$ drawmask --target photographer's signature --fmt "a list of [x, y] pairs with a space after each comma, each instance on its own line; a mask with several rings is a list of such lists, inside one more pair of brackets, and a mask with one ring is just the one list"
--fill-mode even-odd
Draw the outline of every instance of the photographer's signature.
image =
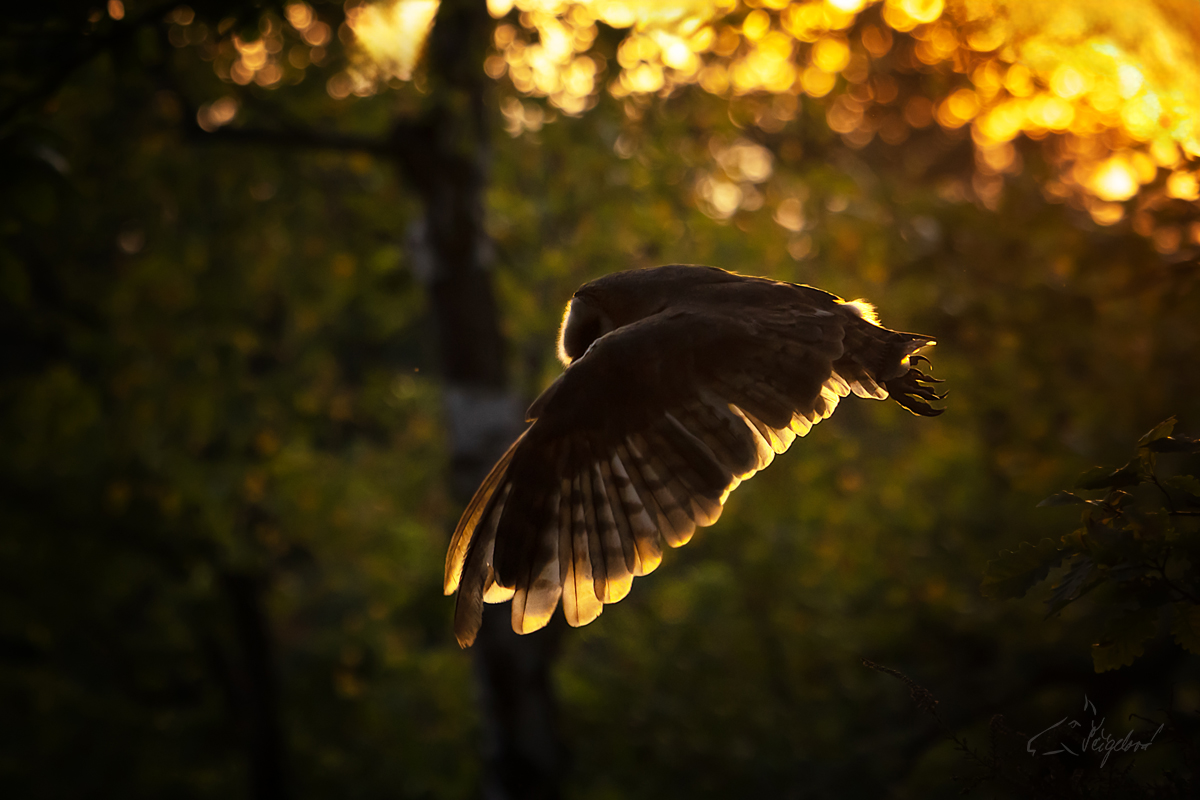
[[1115, 752], [1119, 753], [1143, 751], [1148, 749], [1165, 725], [1161, 723], [1147, 741], [1139, 741], [1133, 738], [1133, 729], [1129, 730], [1122, 739], [1116, 739], [1104, 729], [1105, 717], [1096, 722], [1097, 709], [1085, 695], [1084, 712], [1091, 711], [1090, 731], [1079, 741], [1084, 726], [1083, 722], [1065, 717], [1028, 740], [1026, 750], [1033, 755], [1053, 755], [1065, 752], [1077, 756], [1090, 750], [1097, 753], [1104, 753], [1100, 766], [1104, 767], [1109, 757]]

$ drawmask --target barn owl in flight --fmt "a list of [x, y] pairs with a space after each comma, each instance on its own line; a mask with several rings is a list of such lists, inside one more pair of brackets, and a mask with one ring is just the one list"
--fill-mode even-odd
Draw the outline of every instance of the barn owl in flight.
[[914, 366], [934, 338], [882, 328], [870, 304], [846, 301], [816, 288], [737, 274], [710, 267], [673, 265], [611, 274], [580, 287], [566, 308], [557, 348], [566, 371], [535, 400], [527, 415], [531, 424], [496, 464], [470, 501], [453, 535], [446, 561], [444, 592], [458, 591], [454, 627], [460, 646], [471, 646], [481, 624], [483, 604], [510, 601], [513, 630], [523, 634], [545, 626], [561, 600], [568, 624], [585, 625], [628, 593], [633, 578], [653, 571], [661, 561], [664, 541], [675, 548], [688, 542], [696, 527], [716, 523], [728, 494], [831, 413], [846, 395], [893, 400], [915, 414], [934, 417], [932, 379]]

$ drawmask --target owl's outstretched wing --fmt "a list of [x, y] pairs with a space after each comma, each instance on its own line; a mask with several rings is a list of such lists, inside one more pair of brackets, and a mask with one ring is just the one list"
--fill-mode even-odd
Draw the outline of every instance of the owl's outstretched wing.
[[653, 572], [662, 559], [663, 541], [675, 548], [688, 542], [696, 527], [714, 524], [729, 493], [822, 419], [849, 393], [883, 399], [891, 394], [914, 413], [934, 414], [926, 401], [937, 398], [907, 357], [933, 339], [877, 327], [848, 305], [835, 311], [813, 309], [741, 318], [695, 310], [665, 311], [598, 338], [529, 409], [533, 422], [489, 474], [469, 504], [453, 536], [446, 563], [445, 592], [458, 591], [454, 630], [461, 646], [471, 645], [481, 623], [483, 603], [512, 600], [512, 625], [521, 634], [546, 626], [560, 599], [569, 625], [585, 625], [628, 593], [633, 577]]

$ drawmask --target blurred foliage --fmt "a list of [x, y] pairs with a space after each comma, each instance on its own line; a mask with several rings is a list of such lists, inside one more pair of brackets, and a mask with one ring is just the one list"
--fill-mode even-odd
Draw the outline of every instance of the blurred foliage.
[[1144, 653], [1145, 642], [1155, 636], [1160, 618], [1170, 617], [1169, 628], [1177, 644], [1194, 654], [1200, 654], [1200, 482], [1190, 474], [1159, 475], [1159, 454], [1200, 454], [1200, 439], [1170, 436], [1177, 421], [1171, 417], [1140, 438], [1136, 458], [1118, 469], [1096, 468], [1082, 475], [1075, 488], [1091, 492], [1105, 490], [1104, 497], [1092, 500], [1065, 490], [1043, 501], [1040, 506], [1083, 505], [1082, 526], [1057, 542], [1046, 538], [1035, 546], [1027, 543], [989, 563], [982, 586], [985, 596], [1008, 598], [1023, 596], [1033, 585], [1046, 579], [1051, 569], [1067, 564], [1046, 604], [1051, 616], [1100, 586], [1110, 590], [1099, 606], [1108, 618], [1099, 642], [1091, 647], [1097, 672], [1127, 666]]
[[[0, 781], [17, 795], [245, 796], [252, 680], [232, 587], [247, 579], [260, 586], [276, 654], [288, 766], [296, 795], [473, 797], [480, 738], [469, 654], [456, 649], [440, 584], [444, 543], [459, 511], [448, 500], [437, 366], [419, 275], [404, 246], [420, 208], [387, 159], [342, 147], [426, 108], [435, 92], [419, 74], [382, 93], [335, 82], [353, 57], [342, 45], [344, 4], [314, 3], [306, 26], [289, 6], [213, 0], [182, 10], [130, 0], [119, 20], [97, 3], [27, 6], [3, 23], [3, 190], [0, 201], [0, 703]], [[570, 797], [951, 796], [960, 755], [894, 686], [860, 665], [862, 656], [895, 666], [937, 692], [949, 727], [980, 742], [997, 712], [1020, 730], [1043, 730], [1088, 695], [1115, 721], [1200, 707], [1196, 661], [1160, 628], [1131, 666], [1096, 674], [1086, 654], [1110, 601], [1091, 591], [1046, 620], [1032, 605], [980, 597], [979, 579], [998, 550], [1061, 535], [1068, 511], [1035, 509], [1039, 499], [1093, 463], [1115, 463], [1141, 430], [1171, 414], [1199, 419], [1200, 275], [1189, 247], [1162, 248], [1131, 224], [1099, 225], [1087, 209], [1045, 192], [1062, 135], [1012, 139], [1022, 170], [976, 192], [977, 158], [966, 128], [913, 127], [904, 141], [855, 144], [830, 127], [826, 104], [804, 101], [775, 126], [772, 95], [721, 96], [687, 85], [666, 96], [602, 94], [577, 118], [500, 80], [490, 102], [493, 137], [487, 210], [515, 385], [531, 398], [557, 373], [552, 345], [562, 306], [581, 282], [616, 269], [673, 262], [706, 263], [871, 298], [888, 326], [937, 335], [934, 365], [951, 393], [947, 415], [921, 421], [886, 403], [850, 402], [731, 498], [726, 514], [591, 626], [567, 633], [557, 672]], [[1169, 741], [1110, 762], [1138, 777], [1195, 771], [1181, 747]], [[948, 85], [941, 71], [882, 66], [906, 91], [933, 96]], [[593, 52], [615, 64], [626, 31], [599, 24]], [[328, 149], [297, 147], [296, 129], [328, 134]], [[1094, 521], [1121, 530], [1096, 499]], [[261, 63], [244, 85], [232, 65]], [[205, 131], [278, 133], [242, 140]], [[1111, 512], [1147, 514], [1135, 501]]]

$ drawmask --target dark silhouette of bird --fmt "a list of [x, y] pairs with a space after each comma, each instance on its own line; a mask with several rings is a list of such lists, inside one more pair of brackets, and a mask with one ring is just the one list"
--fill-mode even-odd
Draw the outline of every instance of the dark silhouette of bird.
[[526, 416], [531, 423], [493, 468], [468, 504], [454, 533], [446, 559], [445, 593], [458, 591], [454, 627], [460, 646], [471, 646], [481, 624], [483, 604], [510, 601], [513, 630], [523, 634], [545, 626], [561, 600], [568, 624], [584, 626], [628, 593], [633, 578], [653, 571], [661, 561], [664, 542], [676, 548], [688, 542], [696, 527], [716, 523], [728, 494], [833, 411], [841, 397], [891, 398], [916, 415], [940, 415], [928, 402], [943, 399], [931, 389], [935, 380], [913, 366], [933, 337], [884, 329], [866, 301], [848, 302], [814, 287], [740, 275], [711, 267], [673, 265], [611, 274], [580, 287], [566, 307], [557, 349], [566, 369], [533, 403]]

